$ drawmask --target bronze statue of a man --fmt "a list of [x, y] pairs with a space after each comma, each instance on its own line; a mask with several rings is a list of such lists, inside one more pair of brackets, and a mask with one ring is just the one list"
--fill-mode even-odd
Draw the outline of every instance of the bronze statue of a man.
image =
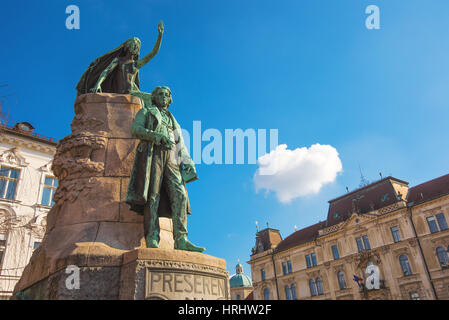
[[182, 139], [181, 128], [168, 108], [172, 101], [171, 90], [167, 87], [156, 87], [151, 94], [138, 91], [130, 91], [134, 95], [140, 97], [145, 106], [138, 112], [132, 126], [132, 136], [140, 140], [134, 162], [127, 193], [126, 200], [132, 210], [139, 214], [144, 216], [144, 231], [147, 248], [157, 248], [160, 240], [159, 235], [160, 231], [158, 218], [162, 216], [171, 217], [173, 222], [174, 249], [202, 252], [206, 249], [193, 245], [187, 238], [187, 214], [190, 210], [185, 183], [197, 179], [194, 163], [189, 155]]

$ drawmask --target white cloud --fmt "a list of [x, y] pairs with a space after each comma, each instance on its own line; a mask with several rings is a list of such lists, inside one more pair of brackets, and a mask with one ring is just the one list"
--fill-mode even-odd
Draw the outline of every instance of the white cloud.
[[337, 151], [334, 147], [327, 145], [313, 144], [310, 148], [304, 147], [293, 150], [287, 149], [287, 144], [278, 145], [276, 149], [258, 159], [259, 167], [254, 176], [256, 191], [263, 189], [270, 191], [274, 191], [279, 201], [283, 203], [287, 203], [296, 198], [312, 194], [317, 194], [323, 186], [328, 183], [334, 182], [338, 173], [342, 172], [342, 164]]

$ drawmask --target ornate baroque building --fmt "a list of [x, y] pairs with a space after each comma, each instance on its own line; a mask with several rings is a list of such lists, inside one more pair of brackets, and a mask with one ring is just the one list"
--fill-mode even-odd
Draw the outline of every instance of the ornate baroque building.
[[9, 299], [16, 283], [19, 279], [33, 252], [39, 245], [45, 233], [46, 215], [52, 205], [52, 198], [58, 184], [51, 170], [51, 164], [56, 148], [57, 140], [34, 133], [32, 125], [23, 121], [12, 127], [2, 124], [0, 128], [0, 271], [0, 299]]
[[388, 177], [329, 201], [328, 219], [297, 231], [283, 239], [277, 229], [267, 228], [257, 232], [256, 241], [250, 260], [254, 290], [254, 299], [400, 299], [404, 300], [433, 299], [449, 299], [449, 231], [448, 227], [449, 213], [449, 174], [410, 188], [407, 182], [392, 177]]

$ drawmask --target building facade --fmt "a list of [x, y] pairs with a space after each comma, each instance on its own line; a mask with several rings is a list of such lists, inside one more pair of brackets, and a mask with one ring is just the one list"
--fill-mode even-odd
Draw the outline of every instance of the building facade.
[[13, 128], [4, 124], [0, 125], [0, 272], [0, 299], [9, 299], [16, 284], [35, 249], [39, 246], [45, 232], [47, 214], [52, 205], [52, 198], [58, 184], [51, 170], [51, 163], [56, 150], [57, 140], [34, 133], [32, 125], [25, 122], [16, 124]]
[[255, 246], [252, 251], [250, 261], [254, 291], [254, 299], [278, 299], [283, 300], [306, 299], [388, 299], [396, 300], [449, 299], [449, 231], [448, 227], [449, 215], [449, 174], [410, 188], [408, 183], [392, 177], [388, 177], [329, 201], [328, 215], [326, 220], [297, 231], [283, 239], [278, 230], [269, 228], [257, 232]]

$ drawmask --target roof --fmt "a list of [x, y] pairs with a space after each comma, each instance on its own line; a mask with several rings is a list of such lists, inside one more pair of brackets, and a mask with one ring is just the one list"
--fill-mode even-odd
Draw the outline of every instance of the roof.
[[407, 198], [407, 202], [411, 205], [416, 205], [439, 197], [444, 195], [449, 194], [449, 174], [442, 176], [410, 188]]
[[252, 280], [248, 276], [243, 273], [237, 273], [230, 278], [230, 286], [231, 288], [242, 287], [252, 287]]
[[362, 214], [388, 206], [399, 201], [396, 196], [395, 190], [391, 182], [393, 180], [405, 184], [409, 184], [406, 182], [392, 177], [388, 177], [369, 185], [329, 201], [329, 207], [326, 227], [332, 226], [348, 219], [354, 211], [355, 212]]
[[5, 132], [19, 136], [28, 138], [37, 141], [46, 143], [55, 146], [57, 145], [58, 141], [57, 139], [45, 136], [31, 131], [27, 131], [21, 130], [18, 126], [20, 124], [27, 124], [32, 127], [32, 125], [27, 122], [21, 122], [17, 124], [16, 125], [16, 126], [11, 126], [5, 123], [0, 123], [0, 133], [1, 131]]
[[277, 245], [282, 241], [282, 238], [279, 230], [270, 228], [267, 228], [262, 230], [257, 233], [257, 238], [260, 243], [262, 243], [264, 250], [268, 250]]
[[[354, 211], [362, 214], [385, 207], [400, 201], [396, 196], [396, 192], [391, 181], [401, 183], [408, 186], [408, 182], [390, 176], [329, 201], [329, 207], [327, 220], [307, 227], [297, 231], [291, 234], [278, 244], [274, 251], [280, 252], [316, 239], [318, 236], [318, 230], [340, 223], [348, 219]], [[449, 194], [449, 174], [448, 174], [410, 188], [406, 199], [409, 205], [415, 205]]]
[[297, 231], [292, 234], [279, 243], [275, 250], [277, 252], [286, 250], [293, 247], [307, 242], [312, 241], [318, 236], [318, 230], [325, 227], [325, 222], [320, 222], [310, 226]]

